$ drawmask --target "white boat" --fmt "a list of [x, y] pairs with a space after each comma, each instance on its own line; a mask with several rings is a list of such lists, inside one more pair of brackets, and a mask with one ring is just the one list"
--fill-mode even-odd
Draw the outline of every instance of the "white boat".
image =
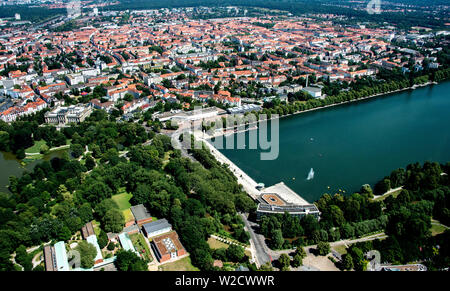
[[307, 180], [310, 180], [314, 178], [314, 171], [312, 167], [309, 173], [308, 172]]

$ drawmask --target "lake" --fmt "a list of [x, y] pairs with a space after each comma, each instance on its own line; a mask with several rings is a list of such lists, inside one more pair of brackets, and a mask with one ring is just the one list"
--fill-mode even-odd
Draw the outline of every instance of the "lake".
[[32, 171], [35, 165], [44, 160], [49, 160], [55, 157], [62, 157], [63, 153], [67, 151], [66, 149], [62, 150], [57, 150], [43, 156], [43, 159], [39, 160], [36, 160], [26, 164], [25, 166], [22, 166], [19, 160], [11, 153], [0, 152], [0, 173], [1, 171], [0, 180], [0, 192], [8, 192], [9, 178], [11, 176], [21, 177], [22, 173], [26, 170]]
[[[278, 159], [271, 161], [260, 161], [260, 150], [219, 150], [257, 182], [265, 183], [266, 187], [282, 181], [304, 198], [310, 202], [316, 201], [324, 193], [339, 193], [350, 194], [358, 191], [364, 183], [372, 185], [396, 168], [404, 167], [413, 162], [435, 161], [443, 163], [450, 160], [450, 81], [439, 84], [402, 92], [286, 117], [279, 120], [279, 141], [280, 151]], [[306, 180], [312, 167], [314, 171], [314, 179]]]

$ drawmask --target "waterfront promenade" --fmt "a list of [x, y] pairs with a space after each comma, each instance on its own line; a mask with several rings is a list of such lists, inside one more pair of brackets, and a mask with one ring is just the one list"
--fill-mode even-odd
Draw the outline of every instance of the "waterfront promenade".
[[255, 200], [262, 193], [256, 189], [258, 183], [255, 181], [237, 166], [231, 161], [211, 145], [207, 140], [203, 138], [201, 132], [195, 132], [194, 137], [198, 140], [202, 142], [209, 148], [211, 153], [216, 159], [218, 161], [229, 166], [229, 168], [237, 178], [239, 184], [243, 185], [244, 190]]

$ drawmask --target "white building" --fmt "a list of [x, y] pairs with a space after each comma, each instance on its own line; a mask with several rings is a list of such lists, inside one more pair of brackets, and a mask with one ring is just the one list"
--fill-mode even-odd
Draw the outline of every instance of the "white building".
[[80, 84], [84, 83], [84, 76], [80, 74], [71, 74], [64, 77], [71, 86]]
[[160, 84], [162, 81], [162, 77], [160, 75], [153, 73], [150, 74], [144, 77], [144, 82], [148, 85], [146, 86], [151, 86], [153, 84]]
[[315, 98], [320, 98], [322, 95], [321, 88], [313, 87], [306, 87], [301, 90], [304, 91], [308, 93]]

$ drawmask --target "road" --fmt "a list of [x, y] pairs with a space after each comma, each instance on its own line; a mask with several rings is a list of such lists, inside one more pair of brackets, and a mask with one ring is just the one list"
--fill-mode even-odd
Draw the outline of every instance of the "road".
[[270, 249], [266, 246], [264, 237], [261, 235], [255, 233], [254, 228], [258, 226], [257, 224], [249, 221], [248, 220], [245, 214], [239, 213], [239, 214], [242, 218], [247, 229], [250, 235], [251, 243], [252, 247], [254, 248], [253, 252], [255, 255], [255, 262], [257, 266], [265, 265], [268, 261], [270, 263], [272, 260], [271, 256], [269, 255]]
[[187, 150], [180, 141], [179, 139], [180, 135], [184, 134], [186, 132], [184, 131], [180, 131], [182, 132], [176, 131], [172, 133], [167, 132], [165, 133], [164, 134], [171, 138], [173, 146], [174, 145], [175, 145], [174, 148], [178, 149], [181, 151], [181, 155], [184, 157], [189, 158], [191, 161], [196, 162], [197, 160], [189, 154]]

